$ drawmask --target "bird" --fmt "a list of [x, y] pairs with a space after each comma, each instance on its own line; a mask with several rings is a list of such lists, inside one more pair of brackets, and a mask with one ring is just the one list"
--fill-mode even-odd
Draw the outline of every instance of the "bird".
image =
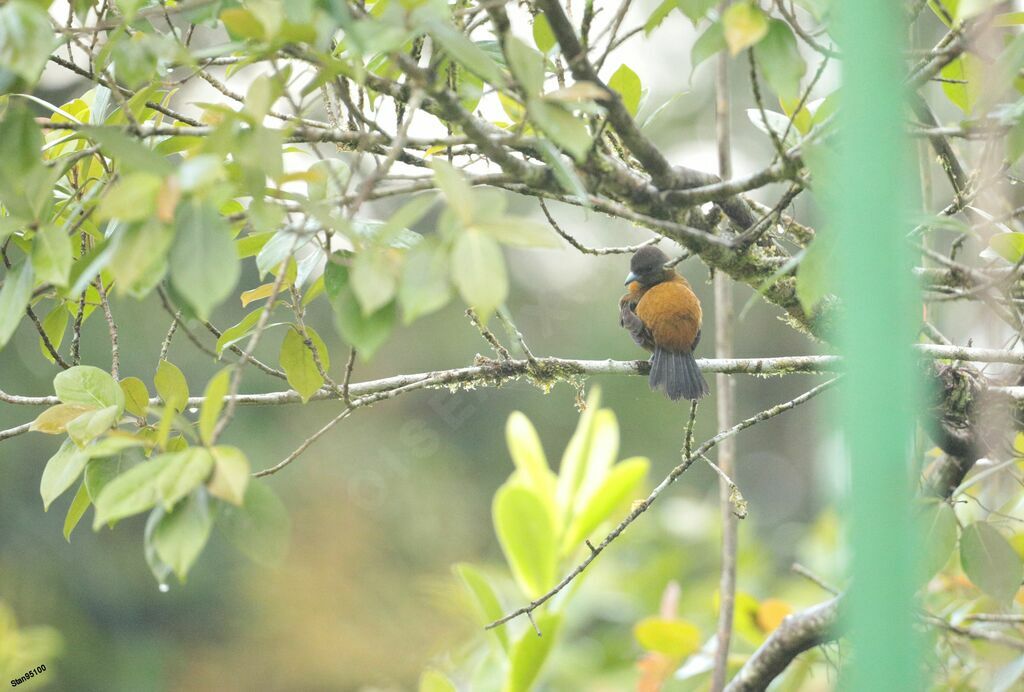
[[681, 399], [696, 400], [708, 395], [708, 385], [698, 367], [693, 354], [701, 338], [702, 312], [700, 302], [687, 281], [672, 268], [666, 266], [670, 258], [660, 249], [651, 244], [638, 249], [631, 258], [630, 271], [625, 281], [628, 291], [620, 300], [620, 325], [629, 332], [636, 344], [652, 352], [649, 382], [651, 389], [661, 391], [673, 402]]

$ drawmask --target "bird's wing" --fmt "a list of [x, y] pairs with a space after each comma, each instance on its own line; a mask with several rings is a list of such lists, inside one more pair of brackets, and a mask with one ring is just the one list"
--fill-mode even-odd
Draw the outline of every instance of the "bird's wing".
[[646, 349], [653, 350], [653, 342], [650, 334], [642, 321], [635, 312], [636, 306], [639, 299], [632, 293], [624, 295], [620, 301], [620, 325], [628, 331], [636, 344]]
[[681, 279], [660, 283], [647, 291], [636, 306], [635, 313], [650, 334], [655, 344], [669, 350], [692, 352], [699, 338], [702, 317], [699, 301], [687, 284]]

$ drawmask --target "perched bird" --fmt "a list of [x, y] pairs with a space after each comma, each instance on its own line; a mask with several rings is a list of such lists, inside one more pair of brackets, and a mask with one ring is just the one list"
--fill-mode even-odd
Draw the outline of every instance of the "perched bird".
[[700, 303], [687, 281], [672, 268], [664, 267], [670, 259], [659, 248], [649, 245], [638, 250], [631, 259], [630, 270], [625, 282], [629, 290], [620, 300], [620, 324], [629, 331], [635, 343], [653, 353], [649, 381], [651, 389], [663, 391], [673, 402], [683, 398], [695, 400], [708, 394], [708, 386], [697, 365], [692, 353], [700, 341], [702, 313]]

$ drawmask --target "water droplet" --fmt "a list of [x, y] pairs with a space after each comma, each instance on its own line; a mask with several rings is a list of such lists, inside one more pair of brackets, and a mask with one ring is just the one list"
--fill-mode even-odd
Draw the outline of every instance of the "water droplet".
[[169, 590], [169, 585], [165, 583], [160, 583], [158, 587], [158, 590], [162, 593], [167, 593]]

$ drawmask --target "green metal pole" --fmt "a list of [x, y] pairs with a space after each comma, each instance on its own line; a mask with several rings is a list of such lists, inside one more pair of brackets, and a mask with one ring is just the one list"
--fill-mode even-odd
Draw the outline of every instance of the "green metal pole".
[[910, 182], [910, 156], [902, 131], [905, 120], [904, 66], [901, 56], [905, 33], [902, 18], [903, 3], [892, 0], [841, 0], [836, 10], [836, 38], [843, 52], [838, 163], [835, 167], [834, 225], [838, 232], [840, 292], [843, 306], [839, 338], [850, 369], [841, 388], [840, 423], [848, 447], [852, 486], [849, 502], [849, 535], [853, 554], [852, 587], [843, 608], [852, 646], [851, 665], [844, 672], [844, 689], [860, 692], [913, 692], [921, 688], [918, 656], [912, 629], [914, 553], [911, 540], [911, 490], [909, 457], [917, 389], [910, 347], [915, 335], [914, 296], [909, 253], [905, 241]]

